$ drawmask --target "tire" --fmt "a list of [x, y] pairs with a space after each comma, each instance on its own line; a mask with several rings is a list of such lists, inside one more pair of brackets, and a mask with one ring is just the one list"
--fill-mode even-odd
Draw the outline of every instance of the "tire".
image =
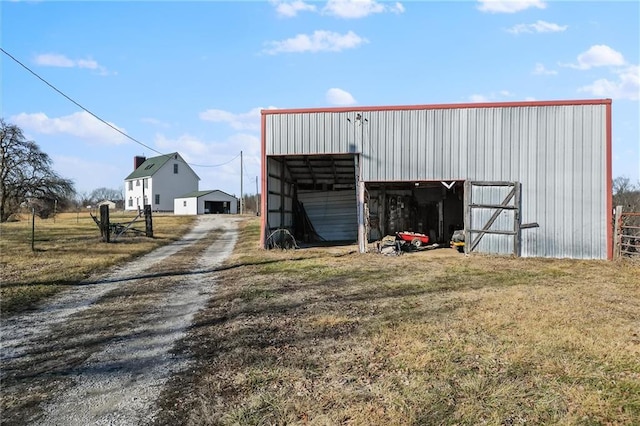
[[418, 238], [414, 238], [411, 242], [412, 245], [416, 248], [418, 248], [422, 246], [422, 241]]

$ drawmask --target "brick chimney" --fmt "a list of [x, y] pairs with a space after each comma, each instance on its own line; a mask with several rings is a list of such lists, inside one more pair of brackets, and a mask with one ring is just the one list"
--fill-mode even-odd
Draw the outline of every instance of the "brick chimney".
[[138, 168], [146, 161], [146, 157], [142, 156], [135, 156], [134, 159], [134, 172]]

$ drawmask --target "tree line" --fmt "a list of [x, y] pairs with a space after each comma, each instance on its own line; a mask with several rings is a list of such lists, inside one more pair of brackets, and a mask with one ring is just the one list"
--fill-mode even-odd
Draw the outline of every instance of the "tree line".
[[[32, 210], [41, 218], [48, 218], [57, 211], [74, 210], [95, 204], [103, 200], [123, 201], [122, 189], [98, 188], [89, 193], [77, 194], [73, 181], [57, 174], [53, 169], [50, 157], [40, 149], [36, 142], [26, 139], [21, 128], [0, 118], [0, 222], [5, 222], [15, 215], [26, 209]], [[623, 210], [640, 212], [640, 181], [634, 184], [628, 177], [618, 177], [613, 180], [613, 204], [623, 206]], [[245, 195], [244, 205], [248, 210], [259, 211], [259, 196]]]

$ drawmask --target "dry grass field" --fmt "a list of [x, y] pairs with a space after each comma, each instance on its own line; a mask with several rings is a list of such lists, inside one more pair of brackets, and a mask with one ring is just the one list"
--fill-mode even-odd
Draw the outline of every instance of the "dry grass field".
[[339, 425], [524, 424], [640, 424], [640, 269], [638, 263], [513, 258], [461, 255], [448, 248], [389, 257], [377, 254], [358, 255], [355, 246], [266, 252], [257, 248], [258, 223], [244, 222], [240, 242], [218, 281], [219, 290], [206, 311], [202, 312], [179, 350], [196, 357], [194, 368], [174, 379], [165, 394], [160, 424], [284, 425], [289, 424]]
[[[388, 256], [372, 253], [359, 256], [354, 246], [265, 251], [258, 248], [259, 224], [255, 218], [242, 221], [239, 240], [233, 255], [218, 272], [217, 289], [207, 308], [198, 314], [187, 335], [174, 350], [193, 357], [190, 368], [172, 379], [159, 400], [162, 408], [155, 424], [226, 425], [308, 424], [315, 425], [594, 424], [640, 425], [640, 264], [631, 262], [584, 261], [460, 255], [451, 248]], [[154, 215], [155, 239], [127, 237], [114, 244], [101, 244], [98, 229], [89, 217], [60, 216], [56, 220], [36, 221], [36, 252], [30, 248], [30, 222], [1, 224], [1, 271], [3, 316], [32, 305], [35, 301], [106, 266], [119, 263], [178, 237], [194, 218]]]
[[[130, 236], [126, 234], [109, 244], [102, 242], [99, 229], [87, 211], [79, 213], [59, 213], [55, 219], [35, 219], [34, 250], [32, 250], [32, 223], [30, 217], [24, 216], [21, 221], [0, 224], [0, 311], [3, 316], [31, 307], [43, 298], [56, 293], [66, 285], [73, 285], [91, 274], [145, 253], [176, 239], [186, 232], [195, 218], [191, 216], [176, 216], [172, 214], [153, 214], [154, 238]], [[118, 211], [110, 213], [110, 222], [127, 223], [135, 218], [135, 213]], [[145, 230], [144, 218], [140, 218], [133, 226], [138, 229]]]

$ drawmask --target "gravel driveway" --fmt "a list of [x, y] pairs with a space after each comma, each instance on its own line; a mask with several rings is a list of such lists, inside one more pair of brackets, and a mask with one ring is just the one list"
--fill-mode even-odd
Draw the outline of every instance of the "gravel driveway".
[[195, 314], [206, 305], [216, 286], [216, 268], [231, 254], [237, 238], [236, 217], [207, 214], [199, 217], [194, 227], [182, 240], [156, 250], [140, 258], [65, 291], [38, 310], [2, 321], [0, 328], [1, 396], [3, 400], [2, 424], [64, 425], [137, 425], [152, 422], [157, 413], [156, 400], [171, 375], [189, 367], [189, 360], [177, 356], [171, 351], [176, 341], [184, 336]]

